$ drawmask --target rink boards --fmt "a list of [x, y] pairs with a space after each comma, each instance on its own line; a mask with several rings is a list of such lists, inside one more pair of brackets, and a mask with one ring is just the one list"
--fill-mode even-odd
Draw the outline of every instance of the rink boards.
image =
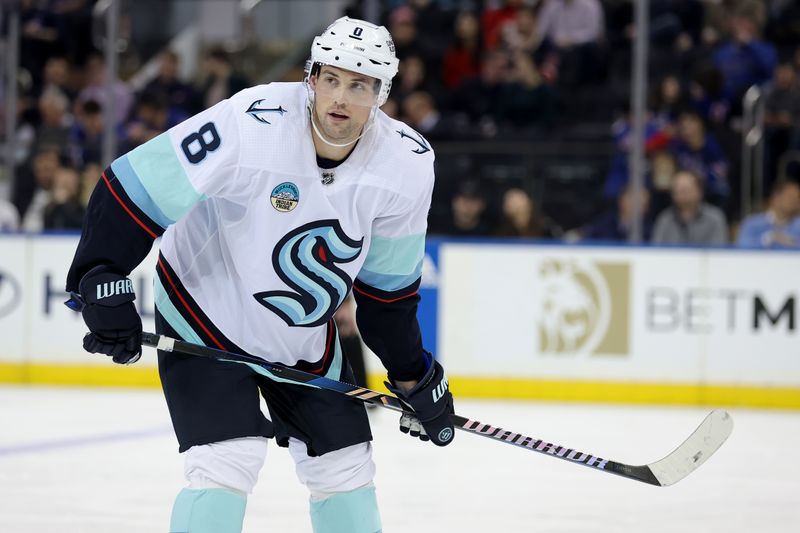
[[[453, 389], [459, 396], [601, 401], [764, 406], [800, 408], [800, 351], [797, 341], [797, 274], [800, 270], [800, 253], [550, 245], [503, 242], [462, 242], [429, 240], [425, 264], [420, 319], [426, 344], [445, 364]], [[80, 348], [84, 327], [79, 316], [64, 308], [63, 282], [78, 239], [74, 236], [5, 236], [0, 237], [0, 382], [158, 386], [152, 353], [134, 367], [114, 367], [104, 357], [87, 355]], [[152, 279], [155, 251], [132, 276], [146, 328], [152, 330]], [[381, 369], [372, 361], [376, 378]]]

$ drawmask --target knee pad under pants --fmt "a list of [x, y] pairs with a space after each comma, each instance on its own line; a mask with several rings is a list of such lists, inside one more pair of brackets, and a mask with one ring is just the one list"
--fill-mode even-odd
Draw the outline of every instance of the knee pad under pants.
[[302, 483], [307, 486], [311, 494], [312, 499], [320, 499], [332, 494], [352, 491], [371, 484], [375, 473], [375, 466], [372, 460], [371, 444], [369, 442], [361, 443], [330, 452], [317, 457], [308, 457], [305, 443], [290, 437], [289, 442], [289, 450], [295, 463], [297, 476]]

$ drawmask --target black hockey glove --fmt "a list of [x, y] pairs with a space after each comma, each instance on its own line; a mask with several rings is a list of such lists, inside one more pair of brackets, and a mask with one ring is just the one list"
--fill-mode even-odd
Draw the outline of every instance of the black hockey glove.
[[133, 364], [141, 357], [141, 346], [142, 326], [141, 319], [133, 303], [135, 296], [131, 280], [110, 270], [105, 266], [98, 266], [89, 271], [79, 282], [79, 294], [71, 293], [71, 299], [65, 304], [72, 309], [81, 312], [84, 320], [90, 331], [83, 339], [83, 348], [90, 353], [102, 353], [112, 357], [113, 362], [120, 364]]
[[424, 441], [430, 440], [438, 446], [444, 446], [452, 442], [454, 435], [454, 427], [449, 415], [454, 413], [453, 398], [449, 390], [447, 378], [441, 365], [426, 353], [430, 360], [430, 366], [425, 375], [414, 388], [406, 392], [387, 382], [386, 386], [392, 392], [404, 403], [413, 409], [415, 416], [403, 414], [400, 420], [400, 430]]

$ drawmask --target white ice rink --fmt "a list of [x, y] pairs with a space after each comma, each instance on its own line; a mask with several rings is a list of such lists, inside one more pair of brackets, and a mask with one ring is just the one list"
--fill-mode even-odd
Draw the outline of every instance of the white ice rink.
[[[720, 532], [800, 532], [800, 413], [731, 409], [735, 424], [733, 436], [703, 467], [673, 487], [656, 488], [460, 432], [452, 445], [441, 450], [398, 433], [394, 412], [372, 412], [379, 497], [385, 532], [443, 533], [458, 532]], [[160, 392], [96, 389], [0, 387], [0, 533], [121, 533], [166, 532], [173, 498], [182, 485], [182, 464]], [[462, 415], [626, 463], [647, 463], [668, 453], [687, 437], [710, 409], [466, 401], [455, 404]], [[306, 492], [294, 476], [293, 465], [286, 451], [272, 444], [258, 487], [249, 500], [244, 531], [270, 533], [310, 532]]]

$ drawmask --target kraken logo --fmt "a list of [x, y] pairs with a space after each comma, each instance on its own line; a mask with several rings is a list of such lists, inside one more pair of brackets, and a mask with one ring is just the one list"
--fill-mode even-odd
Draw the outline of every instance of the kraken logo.
[[629, 274], [627, 265], [573, 259], [547, 261], [540, 267], [540, 278], [542, 285], [538, 326], [540, 339], [539, 348], [543, 353], [558, 354], [576, 353], [591, 354], [603, 353], [625, 355], [628, 351], [628, 296]]
[[346, 235], [337, 220], [324, 220], [310, 223], [293, 230], [279, 241], [272, 254], [273, 266], [279, 278], [295, 291], [264, 291], [253, 295], [257, 301], [275, 313], [291, 326], [314, 327], [327, 323], [350, 291], [352, 280], [337, 264], [351, 262], [358, 257], [362, 249], [363, 239], [356, 241]]

